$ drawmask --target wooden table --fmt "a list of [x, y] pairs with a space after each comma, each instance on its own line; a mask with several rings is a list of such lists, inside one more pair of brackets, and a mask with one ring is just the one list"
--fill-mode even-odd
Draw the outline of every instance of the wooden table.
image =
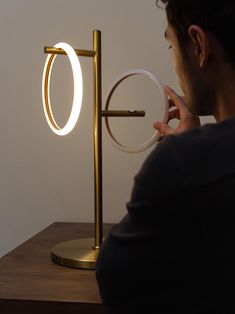
[[[97, 285], [94, 271], [68, 268], [55, 264], [51, 261], [50, 254], [51, 248], [56, 244], [65, 241], [80, 238], [93, 237], [94, 231], [94, 225], [86, 223], [64, 223], [56, 222], [45, 229], [0, 259], [0, 313], [3, 314], [51, 313], [49, 314], [60, 313], [80, 313], [84, 314], [89, 313], [99, 314], [114, 313], [114, 309], [112, 311], [102, 304]], [[111, 225], [105, 224], [104, 229], [106, 234]]]

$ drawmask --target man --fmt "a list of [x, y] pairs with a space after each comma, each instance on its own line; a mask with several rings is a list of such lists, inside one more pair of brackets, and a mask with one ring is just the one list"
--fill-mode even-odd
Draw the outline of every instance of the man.
[[[180, 85], [185, 96], [181, 97], [168, 87], [165, 88], [173, 108], [170, 114], [170, 119], [179, 118], [179, 126], [175, 129], [158, 121], [153, 125], [162, 135], [162, 139], [151, 153], [136, 176], [131, 198], [127, 205], [128, 214], [112, 229], [103, 245], [97, 261], [96, 273], [101, 295], [105, 303], [115, 307], [131, 309], [135, 312], [147, 313], [151, 311], [155, 313], [165, 312], [194, 313], [235, 313], [235, 125], [235, 0], [161, 0], [166, 6], [168, 25], [165, 35], [169, 43]], [[198, 116], [213, 115], [218, 123], [201, 126]]]

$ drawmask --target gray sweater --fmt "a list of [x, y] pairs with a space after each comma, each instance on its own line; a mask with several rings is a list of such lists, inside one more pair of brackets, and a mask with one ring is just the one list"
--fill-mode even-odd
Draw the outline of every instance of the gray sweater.
[[207, 125], [176, 136], [168, 136], [153, 149], [136, 176], [130, 200], [127, 204], [127, 213], [120, 223], [112, 228], [102, 246], [97, 262], [96, 272], [97, 280], [104, 303], [114, 307], [126, 308], [129, 313], [131, 308], [134, 313], [150, 313], [173, 312], [200, 313], [213, 312], [230, 313], [235, 312], [235, 132], [235, 119], [230, 119], [220, 123]]

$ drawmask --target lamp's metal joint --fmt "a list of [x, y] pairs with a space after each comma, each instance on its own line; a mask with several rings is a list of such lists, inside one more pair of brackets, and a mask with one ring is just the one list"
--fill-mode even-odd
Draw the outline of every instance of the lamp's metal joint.
[[[54, 54], [61, 55], [66, 55], [66, 52], [63, 50], [59, 48], [52, 47], [48, 47], [46, 45], [44, 48], [44, 53]], [[76, 53], [78, 56], [89, 57], [95, 57], [96, 53], [96, 52], [92, 50], [93, 51], [88, 50], [74, 49]]]
[[145, 117], [145, 111], [141, 111], [133, 110], [135, 111], [127, 110], [128, 111], [122, 110], [103, 110], [101, 114], [102, 114], [102, 117]]

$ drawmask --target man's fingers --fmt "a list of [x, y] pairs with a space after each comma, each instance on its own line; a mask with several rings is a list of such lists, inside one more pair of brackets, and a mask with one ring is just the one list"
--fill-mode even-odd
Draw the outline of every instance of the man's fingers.
[[169, 108], [175, 107], [176, 106], [174, 102], [172, 102], [174, 101], [170, 99], [168, 100], [169, 104]]
[[[171, 99], [171, 100], [177, 108], [181, 111], [183, 111], [188, 110], [184, 100], [183, 97], [179, 96], [175, 91], [168, 86], [166, 86], [164, 87], [166, 94], [167, 92], [167, 94]], [[170, 107], [171, 106], [171, 102], [169, 102]]]
[[175, 110], [169, 111], [168, 119], [168, 123], [170, 120], [176, 119], [180, 120], [180, 113], [178, 109], [173, 109]]
[[153, 125], [154, 128], [162, 135], [167, 135], [171, 133], [172, 133], [172, 128], [167, 125], [166, 123], [160, 122], [155, 122]]

